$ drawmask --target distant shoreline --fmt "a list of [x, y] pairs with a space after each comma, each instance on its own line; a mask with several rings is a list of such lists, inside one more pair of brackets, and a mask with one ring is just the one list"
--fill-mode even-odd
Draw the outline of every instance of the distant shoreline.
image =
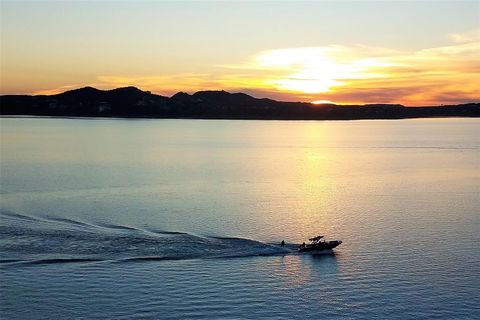
[[40, 115], [0, 115], [0, 119], [54, 119], [77, 120], [193, 120], [226, 121], [365, 121], [386, 120], [390, 120], [394, 121], [403, 120], [430, 119], [450, 119], [454, 118], [463, 119], [473, 119], [480, 118], [480, 116], [435, 116], [419, 117], [397, 118], [368, 118], [346, 119], [274, 119], [232, 118], [163, 118], [141, 117], [128, 117], [84, 116], [62, 116]]
[[303, 102], [286, 102], [263, 98], [259, 99], [243, 93], [231, 93], [224, 91], [200, 91], [191, 95], [183, 92], [179, 92], [171, 97], [160, 96], [134, 87], [127, 87], [108, 90], [101, 90], [90, 87], [86, 87], [48, 96], [10, 95], [0, 96], [0, 116], [38, 116], [72, 118], [168, 119], [243, 120], [349, 120], [431, 118], [460, 117], [480, 117], [480, 103], [469, 103], [457, 105], [451, 105], [416, 107], [406, 107], [400, 104], [338, 105], [332, 104], [315, 104]]

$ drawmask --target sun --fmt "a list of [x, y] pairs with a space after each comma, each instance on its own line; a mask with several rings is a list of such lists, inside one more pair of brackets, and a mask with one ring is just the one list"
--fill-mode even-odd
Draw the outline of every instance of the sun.
[[331, 47], [308, 47], [306, 48], [290, 48], [266, 51], [257, 56], [256, 64], [262, 68], [266, 68], [279, 71], [280, 75], [268, 80], [269, 84], [278, 90], [302, 93], [313, 94], [324, 93], [332, 91], [336, 87], [345, 86], [349, 80], [356, 79], [362, 79], [370, 77], [368, 73], [368, 69], [378, 64], [374, 59], [356, 59], [353, 57], [345, 57], [339, 48]]
[[287, 79], [281, 79], [274, 81], [276, 89], [283, 90], [312, 94], [328, 92], [332, 87], [342, 85], [342, 82], [336, 80], [328, 75], [319, 74], [313, 75], [309, 75], [306, 71], [301, 73], [293, 74]]
[[335, 102], [328, 100], [314, 100], [316, 101], [311, 101], [311, 103], [315, 105], [330, 104], [335, 104]]

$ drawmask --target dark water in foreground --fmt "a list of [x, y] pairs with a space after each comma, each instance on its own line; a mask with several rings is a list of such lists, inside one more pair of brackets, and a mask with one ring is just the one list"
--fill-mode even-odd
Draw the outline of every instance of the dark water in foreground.
[[[0, 118], [1, 199], [0, 224], [0, 319], [99, 318], [218, 319], [375, 319], [478, 319], [480, 312], [480, 213], [480, 119], [429, 119], [423, 120], [328, 122], [264, 121], [137, 120], [35, 119]], [[321, 233], [344, 242], [333, 256], [299, 255], [292, 249], [308, 237]], [[284, 249], [277, 245], [283, 238], [289, 245]]]

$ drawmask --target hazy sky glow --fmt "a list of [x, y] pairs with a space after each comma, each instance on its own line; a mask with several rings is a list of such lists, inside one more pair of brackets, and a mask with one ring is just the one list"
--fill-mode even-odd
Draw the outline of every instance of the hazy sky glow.
[[339, 103], [402, 103], [408, 105], [447, 104], [480, 101], [480, 1], [243, 1], [10, 1], [0, 0], [1, 23], [0, 94], [34, 93], [47, 94], [88, 85], [106, 89], [131, 85], [163, 95], [171, 95], [179, 91], [193, 92], [208, 89], [246, 92], [255, 96], [294, 101], [331, 101]]

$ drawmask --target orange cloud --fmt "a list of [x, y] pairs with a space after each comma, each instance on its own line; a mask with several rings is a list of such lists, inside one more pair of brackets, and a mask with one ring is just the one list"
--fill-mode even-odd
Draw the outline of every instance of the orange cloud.
[[31, 93], [34, 95], [53, 95], [61, 93], [68, 90], [74, 89], [80, 87], [77, 85], [63, 85], [65, 86], [61, 86], [54, 88], [50, 89], [38, 90]]
[[[335, 46], [308, 48], [289, 48], [263, 52], [238, 69], [253, 68], [258, 63], [257, 71], [264, 71], [265, 82], [279, 91], [286, 91], [297, 97], [305, 94], [313, 100], [327, 100], [342, 103], [402, 103], [408, 105], [420, 105], [479, 101], [480, 42], [476, 41], [465, 41], [472, 38], [469, 32], [469, 36], [457, 35], [457, 39], [465, 40], [460, 43], [442, 47], [425, 49], [414, 52], [407, 52], [364, 46]], [[268, 72], [270, 68], [276, 72], [272, 77]]]
[[[102, 75], [91, 85], [104, 88], [134, 85], [146, 90], [165, 95], [171, 95], [179, 91], [219, 90], [242, 91], [256, 96], [291, 101], [309, 101], [326, 100], [344, 104], [361, 103], [401, 103], [407, 105], [432, 105], [448, 103], [460, 103], [480, 100], [480, 33], [478, 29], [460, 34], [453, 34], [449, 36], [453, 42], [447, 46], [411, 51], [405, 51], [361, 45], [344, 46], [336, 45], [317, 47], [285, 48], [260, 52], [240, 63], [210, 67], [210, 73], [185, 73], [148, 76]], [[68, 87], [62, 87], [40, 93], [56, 92]]]

